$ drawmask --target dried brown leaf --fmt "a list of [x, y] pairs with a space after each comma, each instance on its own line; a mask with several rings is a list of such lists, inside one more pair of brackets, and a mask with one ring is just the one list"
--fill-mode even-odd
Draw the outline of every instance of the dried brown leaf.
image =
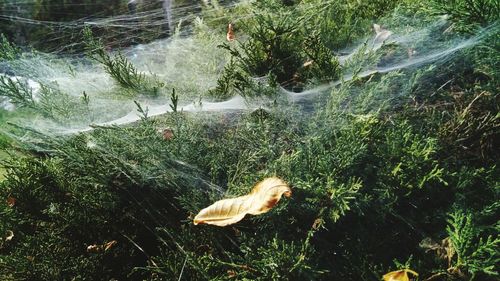
[[229, 278], [233, 278], [237, 276], [237, 275], [236, 271], [232, 270], [228, 270], [227, 273]]
[[233, 26], [230, 22], [228, 25], [228, 29], [226, 37], [227, 41], [229, 41], [230, 42], [235, 40], [235, 36], [233, 28]]
[[446, 260], [448, 261], [448, 265], [451, 266], [451, 262], [456, 253], [451, 242], [449, 237], [443, 239], [440, 244], [436, 242], [430, 238], [426, 238], [420, 242], [420, 247], [426, 249], [426, 253], [430, 251], [435, 251], [436, 256], [441, 259]]
[[442, 250], [439, 254], [441, 258], [446, 258], [446, 259], [448, 262], [448, 266], [451, 267], [453, 257], [455, 256], [456, 252], [451, 241], [450, 237], [448, 237], [444, 239], [443, 238], [441, 246], [444, 251]]
[[257, 184], [250, 193], [250, 194], [230, 199], [225, 199], [218, 201], [206, 208], [201, 210], [194, 219], [194, 224], [210, 224], [218, 226], [225, 226], [236, 223], [244, 218], [248, 214], [256, 215], [264, 213], [270, 210], [281, 199], [282, 195], [291, 196], [291, 189], [284, 181], [276, 177], [271, 177], [265, 179]]
[[174, 136], [174, 133], [172, 129], [168, 128], [167, 128], [162, 131], [163, 139], [167, 141], [172, 140]]
[[7, 203], [9, 207], [13, 207], [16, 203], [16, 199], [13, 197], [9, 196], [7, 199]]

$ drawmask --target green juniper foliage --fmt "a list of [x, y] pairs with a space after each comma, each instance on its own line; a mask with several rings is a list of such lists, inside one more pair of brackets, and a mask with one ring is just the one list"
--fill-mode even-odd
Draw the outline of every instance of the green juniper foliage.
[[451, 214], [448, 220], [447, 232], [450, 238], [452, 245], [456, 252], [456, 259], [453, 266], [453, 271], [467, 270], [474, 276], [481, 273], [498, 276], [497, 266], [500, 261], [500, 255], [498, 251], [500, 244], [500, 239], [497, 237], [488, 236], [485, 238], [478, 238], [480, 230], [473, 224], [473, 219], [472, 214], [458, 210]]
[[0, 96], [9, 98], [12, 103], [18, 106], [23, 107], [35, 107], [35, 103], [33, 95], [33, 91], [26, 81], [19, 81], [18, 79], [5, 76], [0, 76]]
[[119, 53], [113, 56], [107, 53], [101, 41], [95, 38], [94, 37], [90, 28], [83, 29], [88, 56], [102, 64], [106, 71], [116, 82], [119, 85], [125, 89], [131, 90], [133, 95], [140, 94], [156, 96], [164, 85], [163, 83], [159, 82], [155, 76], [149, 77], [144, 74], [139, 72], [134, 66], [123, 54]]
[[[209, 1], [191, 33], [200, 40], [210, 32], [220, 32], [215, 40], [228, 59], [215, 67], [219, 76], [201, 95], [222, 100], [238, 95], [269, 101], [258, 110], [215, 112], [189, 112], [183, 109], [183, 92], [170, 79], [168, 92], [157, 76], [144, 75], [123, 54], [110, 55], [89, 29], [85, 29], [88, 63], [99, 63], [120, 89], [122, 99], [132, 95], [139, 121], [124, 126], [95, 125], [84, 132], [60, 135], [42, 132], [37, 127], [2, 123], [0, 186], [0, 280], [379, 280], [387, 272], [407, 268], [419, 273], [418, 280], [497, 280], [499, 276], [500, 154], [499, 84], [498, 15], [492, 13], [496, 1], [451, 1], [463, 3], [454, 7], [440, 0], [423, 1], [385, 0], [370, 1], [286, 1], [270, 0], [237, 2], [224, 6], [225, 1]], [[36, 96], [26, 80], [0, 75], [0, 94], [18, 107], [15, 112], [0, 111], [0, 119], [13, 114], [41, 116], [65, 125], [85, 119], [92, 123], [98, 117], [92, 106], [101, 98], [86, 91], [74, 92], [43, 80]], [[261, 179], [272, 176], [283, 178], [292, 188], [292, 198], [284, 198], [270, 211], [226, 227], [193, 224], [194, 215], [217, 200], [244, 195]], [[400, 42], [382, 44], [378, 50], [373, 49], [371, 24], [383, 23], [406, 36]], [[479, 29], [485, 34], [472, 47], [438, 56], [458, 41]], [[152, 117], [148, 95], [161, 99], [167, 113]], [[384, 73], [378, 70], [366, 76], [363, 71], [390, 67], [403, 58], [412, 65]], [[338, 56], [355, 41], [360, 43], [349, 60], [342, 63]], [[236, 25], [236, 41], [224, 42], [228, 21]], [[313, 94], [293, 104], [286, 98], [306, 89]], [[14, 59], [9, 48], [1, 48], [0, 57]], [[184, 34], [176, 34], [170, 43], [187, 42]], [[433, 56], [438, 57], [427, 64], [418, 61]], [[450, 21], [435, 16], [449, 13]], [[173, 135], [167, 137], [161, 133], [168, 128]], [[340, 81], [335, 87], [323, 83]]]
[[500, 2], [496, 0], [457, 0], [447, 1], [439, 0], [431, 3], [436, 6], [435, 7], [436, 12], [450, 16], [453, 21], [459, 23], [458, 28], [467, 31], [471, 31], [471, 29], [486, 25], [497, 20], [500, 13]]
[[[248, 22], [242, 22], [242, 31], [246, 32], [250, 38], [244, 42], [231, 46], [225, 43], [222, 47], [228, 50], [231, 55], [231, 62], [225, 68], [216, 88], [211, 90], [213, 96], [228, 96], [236, 93], [244, 95], [249, 95], [243, 90], [255, 88], [249, 77], [260, 77], [268, 75], [273, 78], [270, 82], [275, 82], [286, 88], [297, 89], [302, 88], [304, 83], [310, 80], [328, 81], [339, 77], [340, 69], [336, 58], [331, 50], [326, 47], [318, 34], [304, 27], [308, 25], [306, 15], [303, 15], [299, 9], [280, 4], [279, 1], [264, 1], [256, 4], [259, 8]], [[254, 92], [262, 91], [257, 88]]]
[[16, 46], [7, 40], [7, 39], [3, 33], [1, 33], [0, 36], [0, 61], [5, 60], [13, 60], [17, 58], [21, 53], [21, 50]]
[[20, 108], [27, 108], [31, 110], [33, 114], [38, 113], [54, 121], [64, 123], [80, 118], [74, 115], [76, 112], [84, 110], [79, 106], [83, 103], [88, 104], [89, 100], [87, 99], [79, 100], [63, 92], [55, 85], [49, 85], [39, 84], [40, 86], [39, 90], [35, 90], [29, 85], [27, 81], [17, 78], [13, 78], [6, 76], [0, 76], [0, 97], [8, 98], [11, 103]]

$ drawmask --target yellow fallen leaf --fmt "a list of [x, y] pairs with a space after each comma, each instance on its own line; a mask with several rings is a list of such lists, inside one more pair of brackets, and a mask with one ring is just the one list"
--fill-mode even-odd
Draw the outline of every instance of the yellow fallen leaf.
[[208, 207], [201, 210], [194, 219], [194, 224], [210, 224], [218, 226], [224, 226], [233, 224], [243, 219], [246, 214], [258, 215], [268, 211], [280, 200], [282, 195], [291, 196], [291, 189], [284, 181], [276, 177], [271, 177], [265, 179], [257, 184], [249, 194], [235, 198], [229, 199], [224, 199], [216, 202]]
[[383, 276], [383, 280], [386, 281], [410, 281], [408, 274], [409, 273], [415, 276], [419, 276], [418, 275], [416, 272], [409, 269], [404, 269], [400, 270], [394, 271], [388, 273]]

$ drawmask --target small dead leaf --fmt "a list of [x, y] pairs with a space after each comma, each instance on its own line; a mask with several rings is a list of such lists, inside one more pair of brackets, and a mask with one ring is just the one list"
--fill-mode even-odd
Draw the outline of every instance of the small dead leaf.
[[230, 42], [235, 40], [235, 35], [233, 30], [233, 26], [230, 22], [228, 25], [227, 37], [226, 35], [227, 41], [229, 41]]
[[414, 276], [418, 278], [418, 274], [414, 271], [409, 269], [403, 269], [401, 270], [393, 271], [386, 274], [382, 277], [384, 281], [410, 281], [408, 274], [409, 273]]
[[87, 252], [92, 253], [97, 253], [110, 250], [113, 247], [118, 243], [116, 240], [111, 240], [113, 241], [110, 241], [101, 245], [95, 244], [87, 246]]
[[9, 196], [7, 199], [7, 203], [9, 207], [11, 207], [15, 206], [16, 202], [16, 199], [13, 197]]
[[174, 133], [172, 129], [168, 128], [167, 128], [162, 131], [163, 139], [168, 141], [170, 140], [174, 137]]
[[237, 276], [237, 273], [233, 270], [228, 270], [227, 273], [229, 278], [233, 278]]
[[87, 252], [92, 253], [97, 253], [101, 251], [102, 247], [99, 245], [95, 245], [95, 244], [93, 245], [89, 245], [87, 248]]
[[117, 244], [117, 241], [115, 240], [111, 240], [113, 241], [108, 242], [103, 245], [104, 247], [104, 251], [106, 251], [110, 250], [113, 246]]
[[317, 218], [313, 223], [312, 227], [314, 230], [318, 230], [324, 223], [324, 220], [320, 218]]
[[235, 198], [219, 200], [208, 207], [201, 210], [194, 218], [194, 224], [210, 224], [218, 226], [226, 226], [240, 221], [248, 214], [256, 215], [265, 213], [277, 204], [283, 195], [287, 197], [291, 196], [291, 189], [284, 181], [276, 177], [271, 177], [263, 180], [256, 185], [249, 194]]
[[448, 273], [453, 276], [457, 277], [461, 279], [465, 277], [465, 275], [462, 271], [460, 267], [449, 267], [447, 270]]
[[303, 64], [304, 69], [306, 67], [308, 67], [312, 65], [314, 61], [313, 60], [309, 60], [307, 61]]
[[413, 48], [407, 48], [407, 52], [409, 60], [410, 58], [411, 60], [416, 53], [417, 53], [415, 49]]
[[381, 43], [388, 39], [392, 34], [392, 32], [388, 30], [384, 29], [384, 28], [377, 24], [373, 24], [373, 28], [376, 34], [376, 35], [373, 41], [375, 43]]
[[426, 249], [426, 253], [431, 251], [435, 251], [436, 256], [441, 259], [446, 260], [447, 260], [448, 264], [448, 266], [451, 266], [452, 260], [456, 253], [455, 254], [455, 249], [454, 249], [449, 237], [448, 237], [444, 239], [443, 239], [440, 244], [436, 242], [430, 238], [426, 238], [419, 243], [420, 247]]
[[12, 240], [14, 236], [14, 235], [13, 231], [9, 230], [5, 233], [7, 234], [5, 240], [7, 242]]
[[442, 258], [446, 258], [448, 262], [448, 266], [450, 267], [452, 263], [452, 260], [456, 253], [456, 252], [451, 241], [449, 237], [443, 239], [441, 245], [444, 250], [439, 254], [439, 251], [438, 253]]
[[441, 246], [440, 245], [429, 237], [425, 237], [419, 244], [419, 246], [424, 249], [426, 253], [430, 251], [432, 251], [437, 249]]
[[34, 257], [32, 256], [27, 256], [26, 258], [31, 262], [35, 261], [34, 260]]

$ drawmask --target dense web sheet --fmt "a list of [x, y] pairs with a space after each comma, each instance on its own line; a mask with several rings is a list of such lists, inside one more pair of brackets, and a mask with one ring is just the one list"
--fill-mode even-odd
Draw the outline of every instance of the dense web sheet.
[[[220, 111], [251, 110], [271, 104], [274, 100], [265, 97], [245, 99], [239, 96], [220, 102], [212, 102], [206, 95], [207, 91], [215, 86], [218, 76], [227, 62], [227, 54], [217, 46], [224, 42], [224, 35], [209, 30], [199, 18], [194, 23], [194, 28], [203, 30], [202, 35], [185, 35], [177, 34], [171, 37], [133, 46], [120, 50], [139, 72], [146, 77], [152, 77], [164, 86], [156, 97], [150, 97], [136, 94], [120, 87], [106, 72], [103, 68], [84, 57], [61, 55], [46, 53], [26, 53], [19, 59], [1, 63], [6, 70], [2, 76], [16, 82], [17, 86], [31, 93], [34, 104], [51, 112], [54, 118], [22, 119], [21, 124], [43, 130], [64, 133], [73, 133], [91, 129], [90, 125], [123, 125], [141, 120], [141, 113], [137, 112], [137, 101], [150, 117], [160, 115], [171, 111], [171, 89], [174, 88], [180, 95], [178, 110], [187, 112], [196, 111]], [[447, 19], [442, 17], [431, 23], [412, 26], [398, 26], [396, 22], [381, 31], [377, 24], [371, 35], [353, 47], [339, 51], [339, 61], [343, 69], [343, 76], [340, 80], [311, 84], [304, 91], [297, 93], [281, 88], [278, 96], [285, 107], [288, 102], [314, 103], [317, 93], [327, 93], [337, 86], [344, 84], [351, 80], [371, 76], [377, 73], [387, 73], [405, 70], [415, 72], [433, 65], [444, 64], [460, 51], [472, 47], [496, 31], [494, 26], [466, 39], [446, 34]], [[397, 97], [380, 97], [380, 103], [404, 102], [404, 93]], [[94, 21], [92, 24], [114, 26], [120, 17]], [[15, 107], [7, 96], [1, 100], [3, 108], [13, 111]], [[256, 82], [266, 85], [266, 77], [255, 77]], [[371, 110], [376, 111], [381, 104], [373, 104]], [[355, 106], [350, 101], [351, 111]], [[128, 36], [122, 40], [132, 40]]]

